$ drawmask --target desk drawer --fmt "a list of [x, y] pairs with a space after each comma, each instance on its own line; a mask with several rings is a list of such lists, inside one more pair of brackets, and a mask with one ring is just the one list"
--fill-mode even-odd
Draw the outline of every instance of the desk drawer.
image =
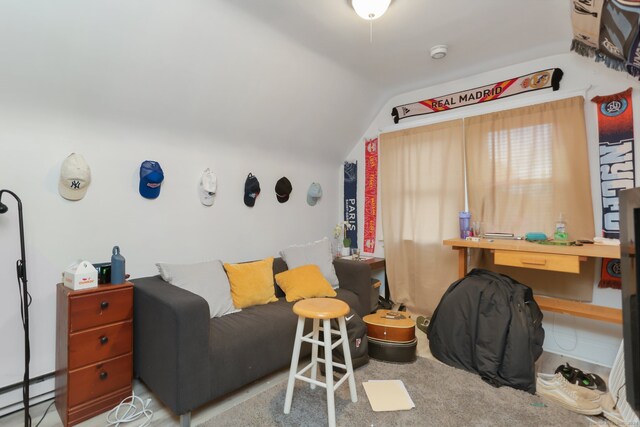
[[567, 255], [529, 252], [511, 251], [495, 250], [494, 261], [495, 265], [502, 265], [534, 269], [574, 273], [579, 273], [580, 268], [578, 255]]

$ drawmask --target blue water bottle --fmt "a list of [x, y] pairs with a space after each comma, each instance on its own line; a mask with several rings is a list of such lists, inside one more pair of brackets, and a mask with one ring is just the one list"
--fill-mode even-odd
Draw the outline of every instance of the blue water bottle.
[[120, 254], [120, 250], [119, 246], [114, 246], [112, 251], [111, 264], [111, 284], [121, 284], [125, 282], [125, 258]]

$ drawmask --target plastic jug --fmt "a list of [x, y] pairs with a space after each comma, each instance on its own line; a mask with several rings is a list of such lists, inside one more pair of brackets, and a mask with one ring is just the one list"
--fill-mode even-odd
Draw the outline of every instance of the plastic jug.
[[566, 224], [564, 217], [562, 213], [561, 212], [558, 221], [556, 222], [554, 234], [554, 240], [562, 241], [566, 241], [568, 240], [568, 236]]
[[125, 282], [125, 258], [120, 254], [120, 250], [119, 246], [114, 246], [112, 251], [111, 264], [111, 284], [121, 284]]

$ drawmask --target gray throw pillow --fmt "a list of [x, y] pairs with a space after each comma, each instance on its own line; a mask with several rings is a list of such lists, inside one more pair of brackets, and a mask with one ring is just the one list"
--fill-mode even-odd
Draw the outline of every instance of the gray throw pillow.
[[334, 289], [339, 287], [339, 283], [335, 271], [333, 264], [333, 257], [331, 249], [331, 244], [328, 238], [326, 237], [320, 240], [302, 245], [294, 245], [286, 248], [279, 252], [281, 256], [287, 265], [288, 269], [291, 269], [311, 264], [317, 265], [325, 278], [332, 286]]
[[210, 313], [210, 317], [220, 317], [226, 314], [237, 312], [241, 310], [235, 308], [232, 301], [229, 281], [223, 266], [220, 260], [216, 260], [206, 262], [191, 264], [176, 264], [158, 263], [156, 264], [163, 279], [175, 286], [182, 288], [200, 296], [206, 300], [209, 306]]

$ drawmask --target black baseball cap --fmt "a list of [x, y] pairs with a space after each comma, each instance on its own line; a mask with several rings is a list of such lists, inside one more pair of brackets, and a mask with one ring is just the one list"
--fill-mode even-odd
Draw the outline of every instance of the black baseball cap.
[[250, 173], [249, 173], [247, 177], [245, 182], [244, 197], [244, 201], [245, 205], [252, 208], [255, 204], [256, 199], [260, 192], [260, 187], [258, 179]]
[[275, 191], [277, 199], [280, 203], [284, 203], [288, 201], [290, 194], [292, 191], [292, 185], [290, 181], [285, 177], [281, 177], [277, 182], [275, 186]]

